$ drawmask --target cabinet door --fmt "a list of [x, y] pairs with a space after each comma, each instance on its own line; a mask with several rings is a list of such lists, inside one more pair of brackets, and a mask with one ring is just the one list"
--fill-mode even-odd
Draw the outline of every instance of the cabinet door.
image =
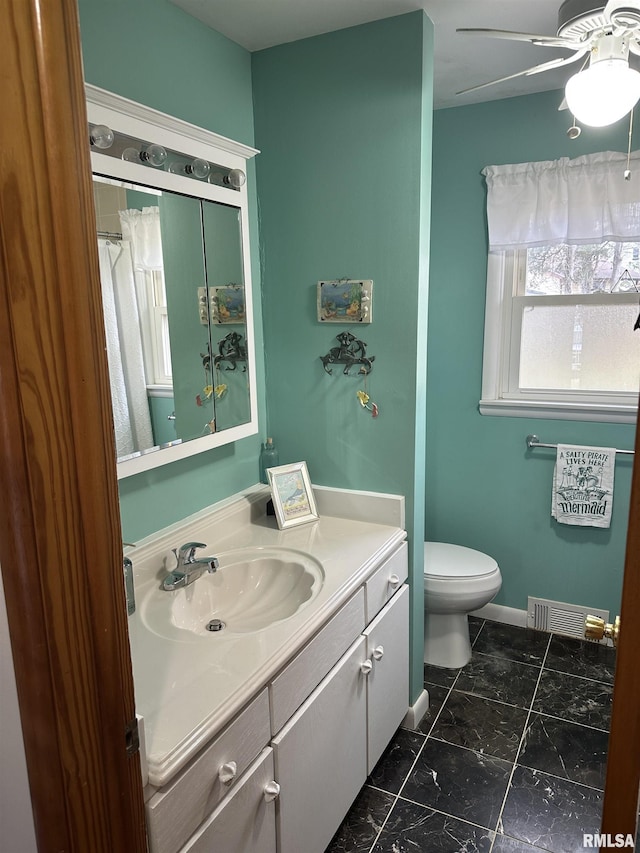
[[367, 774], [371, 772], [407, 712], [409, 703], [409, 588], [405, 584], [364, 632], [367, 642], [367, 656], [373, 666], [368, 678], [368, 759]]
[[[263, 690], [188, 766], [169, 783], [153, 795], [146, 804], [147, 828], [150, 849], [151, 853], [176, 853], [197, 828], [211, 815], [218, 803], [228, 796], [233, 787], [268, 743], [270, 735], [269, 703], [267, 690]], [[225, 765], [234, 764], [236, 772], [235, 777], [226, 782], [221, 781], [220, 772]]]
[[275, 756], [276, 777], [281, 787], [277, 818], [280, 853], [323, 853], [366, 779], [366, 675], [360, 670], [365, 658], [365, 637], [360, 637], [335, 666], [272, 742]]
[[273, 754], [271, 748], [266, 748], [229, 794], [189, 840], [179, 853], [210, 853], [217, 850], [226, 853], [276, 853], [275, 806], [277, 787], [274, 782]]
[[272, 734], [277, 734], [312, 692], [329, 673], [331, 669], [355, 642], [365, 626], [364, 609], [364, 592], [361, 588], [352, 597], [273, 680], [270, 687]]

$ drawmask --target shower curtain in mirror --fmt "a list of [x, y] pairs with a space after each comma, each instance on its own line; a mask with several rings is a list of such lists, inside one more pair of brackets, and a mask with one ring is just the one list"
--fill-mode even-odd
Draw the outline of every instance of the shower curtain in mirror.
[[117, 457], [121, 458], [139, 450], [153, 447], [154, 443], [147, 396], [147, 387], [142, 350], [140, 313], [136, 289], [132, 248], [130, 242], [124, 239], [116, 243], [99, 238], [99, 258], [110, 378], [117, 453]]

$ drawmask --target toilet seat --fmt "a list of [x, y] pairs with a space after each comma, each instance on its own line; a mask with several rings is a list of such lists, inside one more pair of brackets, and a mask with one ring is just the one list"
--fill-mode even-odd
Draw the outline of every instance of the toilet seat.
[[478, 578], [494, 574], [498, 566], [496, 561], [489, 556], [473, 549], [448, 543], [432, 542], [425, 542], [424, 553], [424, 574], [430, 578], [454, 579], [459, 578]]

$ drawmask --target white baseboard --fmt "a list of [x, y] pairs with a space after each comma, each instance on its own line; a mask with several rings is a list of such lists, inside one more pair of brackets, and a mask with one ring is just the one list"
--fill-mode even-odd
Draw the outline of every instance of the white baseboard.
[[498, 622], [521, 627], [527, 627], [527, 611], [496, 604], [490, 603], [478, 610], [471, 613], [470, 615]]
[[416, 730], [429, 708], [429, 696], [427, 690], [422, 690], [415, 703], [409, 707], [408, 711], [401, 724], [402, 727], [407, 729]]

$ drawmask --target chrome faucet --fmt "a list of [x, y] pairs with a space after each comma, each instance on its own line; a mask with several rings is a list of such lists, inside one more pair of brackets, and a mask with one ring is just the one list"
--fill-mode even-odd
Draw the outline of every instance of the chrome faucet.
[[179, 549], [172, 549], [177, 561], [176, 567], [170, 574], [166, 576], [162, 584], [162, 589], [166, 591], [172, 591], [189, 585], [195, 581], [205, 570], [211, 573], [215, 572], [219, 566], [218, 558], [212, 556], [204, 557], [195, 557], [196, 550], [207, 547], [205, 543], [195, 542], [184, 543]]

